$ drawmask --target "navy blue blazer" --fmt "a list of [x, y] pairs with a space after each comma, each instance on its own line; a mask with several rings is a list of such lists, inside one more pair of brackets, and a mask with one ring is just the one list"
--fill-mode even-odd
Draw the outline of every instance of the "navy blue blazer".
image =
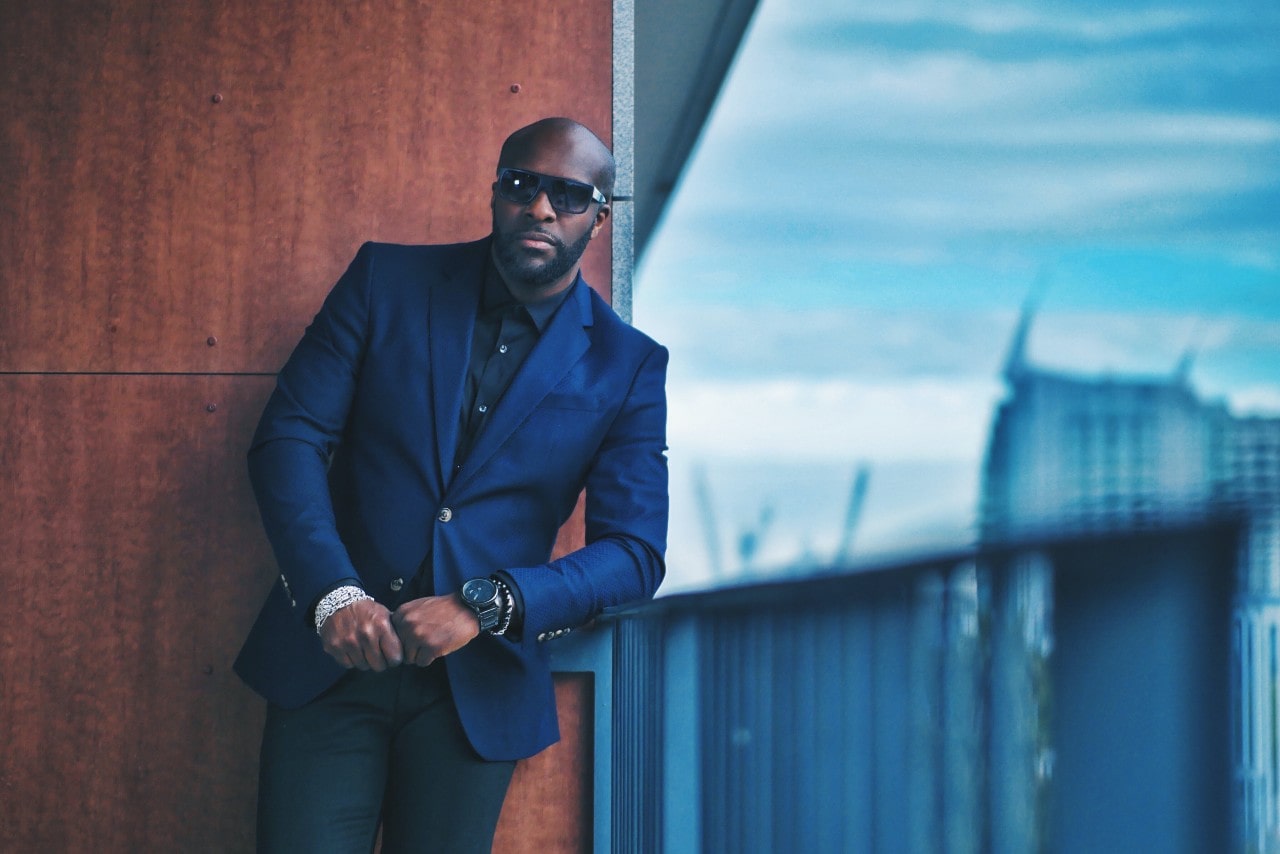
[[[577, 281], [493, 411], [459, 474], [452, 474], [466, 369], [489, 241], [472, 243], [440, 246], [364, 245], [332, 291], [281, 372], [251, 444], [249, 467], [255, 495], [281, 574], [235, 663], [241, 677], [268, 700], [286, 707], [300, 706], [330, 687], [345, 671], [323, 650], [307, 611], [321, 593], [344, 578], [358, 577], [371, 595], [390, 607], [426, 559], [438, 592], [457, 590], [465, 579], [505, 570], [518, 586], [525, 607], [520, 638], [481, 636], [444, 660], [463, 729], [477, 752], [490, 760], [531, 756], [559, 738], [551, 675], [540, 633], [584, 624], [606, 607], [653, 596], [663, 576], [668, 507], [665, 431], [667, 350], [622, 321], [582, 280]], [[586, 546], [554, 561], [549, 558], [558, 532], [586, 488]]]

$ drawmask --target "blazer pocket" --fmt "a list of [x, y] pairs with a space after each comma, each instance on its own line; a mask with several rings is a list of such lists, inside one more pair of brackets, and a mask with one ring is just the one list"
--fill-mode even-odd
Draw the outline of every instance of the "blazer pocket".
[[539, 405], [539, 409], [556, 409], [598, 412], [605, 408], [605, 399], [595, 395], [552, 393], [546, 395]]

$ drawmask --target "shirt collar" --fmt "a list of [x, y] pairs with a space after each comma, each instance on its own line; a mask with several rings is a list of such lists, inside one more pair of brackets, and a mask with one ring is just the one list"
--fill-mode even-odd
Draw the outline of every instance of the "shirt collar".
[[509, 291], [491, 259], [486, 264], [479, 309], [481, 315], [499, 314], [514, 308], [522, 308], [526, 310], [540, 334], [544, 331], [557, 310], [582, 279], [580, 271], [571, 285], [562, 291], [549, 297], [529, 303], [520, 303]]

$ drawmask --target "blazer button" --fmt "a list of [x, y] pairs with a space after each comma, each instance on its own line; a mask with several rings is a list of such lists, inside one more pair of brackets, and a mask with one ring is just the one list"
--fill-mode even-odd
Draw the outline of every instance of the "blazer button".
[[398, 592], [404, 587], [404, 579], [397, 577], [390, 582], [390, 589], [394, 592]]
[[447, 523], [453, 518], [453, 511], [448, 507], [444, 507], [439, 512], [437, 518], [440, 522]]

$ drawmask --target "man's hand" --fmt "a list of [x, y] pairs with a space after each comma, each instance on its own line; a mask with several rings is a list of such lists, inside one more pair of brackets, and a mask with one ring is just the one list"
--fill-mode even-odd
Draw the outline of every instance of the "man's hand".
[[345, 668], [380, 671], [402, 664], [404, 654], [400, 639], [392, 625], [391, 612], [383, 605], [370, 599], [358, 601], [335, 612], [325, 621], [320, 634], [324, 650]]
[[457, 594], [433, 596], [411, 600], [399, 606], [391, 618], [403, 646], [405, 661], [424, 668], [436, 659], [461, 648], [480, 634], [479, 623], [475, 612], [461, 602]]

